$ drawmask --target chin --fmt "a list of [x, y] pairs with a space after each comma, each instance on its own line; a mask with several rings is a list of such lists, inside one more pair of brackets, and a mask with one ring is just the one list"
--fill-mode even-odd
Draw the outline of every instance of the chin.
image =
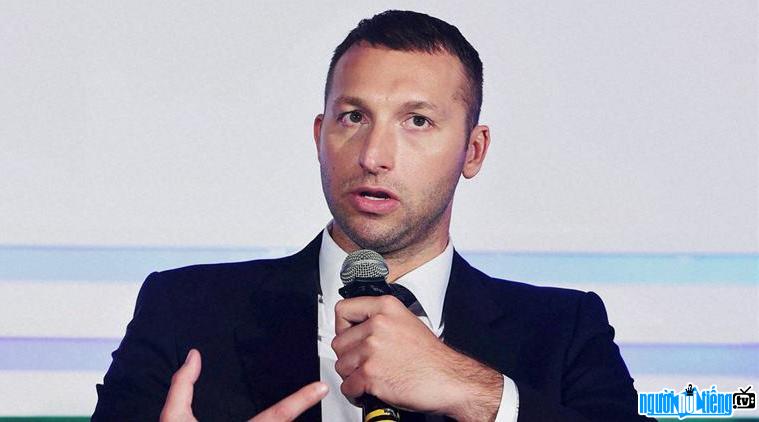
[[359, 222], [356, 224], [349, 224], [344, 231], [347, 236], [356, 244], [361, 248], [373, 250], [380, 253], [387, 252], [396, 248], [400, 237], [396, 230], [396, 226], [374, 222]]

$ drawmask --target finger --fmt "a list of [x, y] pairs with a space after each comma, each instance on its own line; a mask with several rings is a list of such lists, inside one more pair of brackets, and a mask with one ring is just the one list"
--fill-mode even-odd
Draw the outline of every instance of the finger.
[[195, 349], [191, 349], [188, 354], [185, 362], [173, 376], [171, 384], [167, 396], [166, 402], [162, 413], [173, 414], [186, 411], [190, 411], [193, 397], [193, 387], [199, 376], [201, 369], [201, 357], [199, 352]]
[[371, 348], [364, 344], [362, 344], [357, 347], [348, 351], [343, 355], [339, 357], [335, 363], [335, 369], [344, 381], [347, 378], [371, 356]]
[[376, 297], [362, 297], [340, 300], [335, 307], [335, 326], [336, 334], [341, 334], [344, 330], [362, 322], [375, 315], [382, 313], [389, 315], [399, 311], [405, 309], [402, 303], [395, 297], [388, 295]]
[[322, 382], [314, 382], [302, 388], [296, 392], [280, 401], [252, 419], [248, 422], [288, 422], [293, 420], [305, 411], [316, 404], [325, 397], [328, 391], [327, 385]]
[[359, 368], [343, 381], [340, 388], [341, 392], [350, 402], [355, 404], [357, 399], [363, 395], [369, 393], [365, 375], [363, 370]]
[[365, 322], [349, 327], [334, 337], [331, 343], [331, 347], [339, 358], [345, 351], [354, 348], [363, 340], [372, 333], [372, 325], [367, 323], [370, 321], [365, 321]]
[[335, 330], [337, 335], [339, 335], [348, 328], [360, 323], [369, 318], [369, 314], [367, 313], [363, 315], [359, 318], [354, 316], [352, 319], [348, 319], [346, 315], [349, 311], [352, 315], [356, 313], [352, 308], [359, 307], [363, 304], [371, 303], [375, 298], [362, 297], [360, 298], [344, 299], [337, 302], [334, 309], [335, 313]]

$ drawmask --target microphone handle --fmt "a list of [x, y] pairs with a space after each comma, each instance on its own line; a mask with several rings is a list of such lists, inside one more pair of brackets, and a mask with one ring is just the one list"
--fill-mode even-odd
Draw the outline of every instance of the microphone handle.
[[363, 422], [396, 422], [400, 421], [400, 415], [398, 409], [395, 408], [387, 404], [375, 397], [370, 395], [365, 395], [361, 397], [362, 409], [362, 418]]
[[[387, 284], [385, 278], [379, 278], [364, 279], [358, 278], [338, 290], [339, 294], [344, 298], [350, 298], [366, 296], [371, 296], [392, 295], [393, 291], [391, 287]], [[400, 422], [400, 416], [398, 409], [391, 406], [371, 395], [364, 395], [358, 399], [362, 406], [362, 418], [363, 422]]]

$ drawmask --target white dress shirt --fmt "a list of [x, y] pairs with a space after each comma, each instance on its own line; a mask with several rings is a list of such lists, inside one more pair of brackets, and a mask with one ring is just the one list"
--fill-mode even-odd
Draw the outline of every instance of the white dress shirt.
[[[319, 258], [320, 280], [322, 294], [318, 299], [318, 352], [320, 360], [320, 379], [329, 386], [329, 393], [321, 402], [323, 420], [330, 421], [361, 422], [361, 409], [352, 405], [339, 390], [342, 380], [334, 366], [337, 359], [331, 343], [335, 335], [335, 304], [342, 299], [337, 290], [343, 285], [339, 275], [343, 261], [347, 255], [334, 241], [326, 228], [323, 232]], [[450, 274], [453, 256], [453, 244], [449, 241], [447, 247], [441, 254], [399, 278], [395, 282], [409, 289], [415, 296], [421, 308], [421, 312], [415, 312], [423, 323], [438, 337], [442, 336], [444, 325], [442, 315], [444, 299]], [[516, 422], [518, 413], [518, 392], [514, 381], [504, 375], [504, 387], [498, 412], [496, 418], [496, 422]]]

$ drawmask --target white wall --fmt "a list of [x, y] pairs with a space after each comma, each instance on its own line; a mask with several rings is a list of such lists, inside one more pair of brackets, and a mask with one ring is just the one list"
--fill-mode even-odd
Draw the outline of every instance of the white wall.
[[546, 1], [488, 2], [465, 8], [458, 2], [305, 2], [298, 4], [275, 2], [49, 2], [7, 1], [0, 3], [0, 238], [2, 244], [300, 246], [330, 218], [321, 194], [311, 130], [312, 118], [321, 110], [323, 82], [332, 49], [360, 19], [387, 8], [415, 8], [452, 21], [479, 50], [486, 66], [483, 120], [491, 125], [494, 140], [484, 171], [474, 180], [461, 183], [452, 231], [459, 248], [524, 251], [759, 252], [757, 108], [757, 3], [753, 1], [638, 1], [634, 2]]

